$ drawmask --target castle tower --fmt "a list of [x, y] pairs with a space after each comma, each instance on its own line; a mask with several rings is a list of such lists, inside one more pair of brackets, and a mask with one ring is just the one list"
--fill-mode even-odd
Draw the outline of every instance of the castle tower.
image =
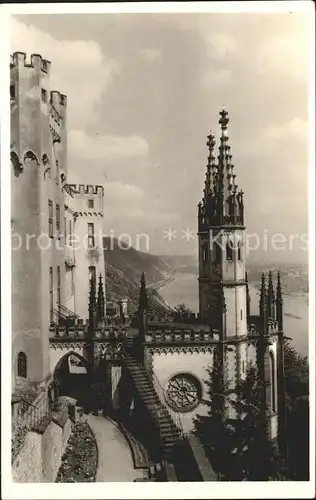
[[[74, 212], [73, 241], [75, 245], [75, 270], [74, 274], [75, 288], [74, 312], [82, 318], [86, 318], [88, 313], [89, 291], [89, 283], [92, 278], [96, 281], [97, 277], [101, 275], [104, 287], [105, 289], [105, 270], [103, 248], [103, 238], [104, 198], [104, 189], [102, 186], [84, 185], [75, 185], [71, 184], [66, 187], [71, 190], [74, 198], [74, 204], [73, 208]], [[104, 313], [106, 314], [106, 297], [105, 299]]]
[[247, 336], [247, 326], [247, 290], [244, 242], [245, 236], [243, 197], [243, 192], [239, 191], [235, 179], [234, 166], [232, 165], [227, 127], [229, 121], [227, 112], [223, 109], [220, 114], [221, 135], [219, 149], [218, 162], [215, 163], [214, 149], [215, 143], [214, 136], [210, 133], [207, 143], [209, 152], [203, 200], [199, 205], [198, 225], [199, 247], [199, 312], [202, 321], [208, 323], [211, 329], [218, 330], [221, 339]]
[[[12, 346], [13, 386], [20, 377], [36, 382], [43, 380], [49, 373], [49, 327], [64, 302], [65, 292], [64, 281], [65, 271], [63, 234], [64, 230], [64, 198], [61, 173], [67, 174], [67, 141], [66, 126], [67, 104], [66, 96], [50, 89], [50, 62], [33, 53], [28, 62], [25, 53], [17, 52], [11, 56], [10, 68], [11, 135], [10, 142], [11, 176], [12, 273]], [[22, 357], [25, 361], [26, 369], [21, 371], [19, 361]], [[16, 249], [19, 238], [22, 244]]]

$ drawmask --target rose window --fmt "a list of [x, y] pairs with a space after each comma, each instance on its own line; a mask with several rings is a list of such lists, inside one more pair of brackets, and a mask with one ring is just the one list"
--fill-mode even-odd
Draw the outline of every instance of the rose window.
[[193, 376], [189, 374], [177, 374], [169, 380], [166, 392], [166, 399], [168, 404], [175, 410], [184, 412], [192, 410], [199, 403], [201, 399], [201, 395], [202, 391], [200, 382]]

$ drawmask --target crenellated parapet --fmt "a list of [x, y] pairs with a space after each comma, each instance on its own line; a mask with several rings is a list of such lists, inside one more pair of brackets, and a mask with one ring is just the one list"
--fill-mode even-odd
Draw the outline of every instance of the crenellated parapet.
[[103, 186], [99, 185], [92, 185], [78, 184], [80, 185], [74, 184], [69, 184], [69, 186], [75, 194], [88, 195], [93, 195], [104, 196], [104, 190]]
[[43, 59], [41, 55], [37, 54], [31, 54], [28, 60], [25, 52], [14, 52], [10, 57], [10, 70], [15, 68], [19, 70], [23, 68], [31, 68], [36, 69], [42, 72], [46, 75], [49, 75], [50, 71], [51, 62], [45, 59]]

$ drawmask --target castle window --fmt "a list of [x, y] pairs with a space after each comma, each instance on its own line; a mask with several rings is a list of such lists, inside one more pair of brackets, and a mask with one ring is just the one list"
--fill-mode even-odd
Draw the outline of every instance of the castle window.
[[49, 233], [49, 237], [52, 238], [53, 238], [53, 204], [52, 200], [48, 200], [48, 215]]
[[67, 224], [66, 217], [64, 217], [64, 232], [65, 244], [67, 241]]
[[228, 240], [226, 244], [226, 260], [231, 261], [233, 260], [233, 242], [230, 240]]
[[56, 160], [56, 184], [59, 185], [60, 167], [60, 164], [58, 160]]
[[243, 320], [243, 311], [241, 308], [240, 313], [240, 319]]
[[222, 259], [222, 251], [221, 247], [219, 243], [215, 242], [214, 244], [215, 256], [215, 261], [218, 263], [220, 263]]
[[88, 223], [88, 246], [89, 248], [93, 248], [95, 245], [94, 227], [94, 224], [92, 223]]
[[272, 413], [276, 412], [276, 396], [275, 375], [275, 367], [274, 356], [272, 352], [270, 350], [269, 356], [270, 376], [270, 405]]
[[15, 84], [11, 84], [10, 87], [10, 99], [15, 99], [16, 97], [16, 88]]
[[94, 200], [93, 199], [89, 199], [88, 202], [88, 208], [92, 208], [93, 210], [94, 206]]
[[53, 269], [51, 266], [49, 269], [49, 292], [50, 300], [49, 298], [50, 304], [49, 303], [50, 310], [50, 321], [52, 324], [53, 320], [53, 281]]
[[242, 364], [242, 372], [244, 375], [246, 370], [245, 369], [245, 362], [243, 359]]
[[19, 352], [17, 358], [17, 375], [18, 377], [27, 378], [27, 358], [25, 353], [23, 352]]
[[72, 246], [72, 223], [70, 219], [69, 222], [69, 246]]
[[237, 257], [238, 261], [241, 261], [242, 259], [242, 255], [241, 251], [242, 245], [241, 241], [238, 241], [237, 250]]
[[74, 270], [75, 269], [71, 268], [71, 295], [73, 296], [75, 293], [74, 275]]
[[203, 262], [207, 261], [208, 259], [208, 251], [206, 246], [205, 245], [202, 249], [202, 256]]
[[60, 207], [57, 203], [56, 205], [56, 230], [58, 239], [60, 239]]
[[46, 103], [47, 101], [47, 92], [46, 90], [42, 88], [41, 91], [41, 97], [42, 101]]
[[61, 301], [61, 290], [60, 285], [61, 287], [60, 272], [60, 268], [58, 265], [57, 270], [57, 302], [58, 310], [60, 309]]
[[89, 269], [89, 281], [90, 283], [93, 279], [94, 284], [96, 284], [96, 267], [94, 266], [90, 266]]

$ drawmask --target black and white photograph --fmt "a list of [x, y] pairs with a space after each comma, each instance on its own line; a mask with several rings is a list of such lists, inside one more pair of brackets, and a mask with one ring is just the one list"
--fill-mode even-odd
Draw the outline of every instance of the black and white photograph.
[[[134, 4], [105, 3], [55, 4], [3, 5], [6, 44], [1, 55], [3, 75], [1, 127], [2, 377], [4, 389], [2, 412], [8, 446], [2, 453], [6, 498], [134, 498], [240, 498], [312, 498], [315, 493], [314, 391], [315, 373], [315, 210], [314, 43], [314, 15], [312, 2], [229, 2]], [[136, 485], [135, 483], [170, 483], [174, 485]]]

